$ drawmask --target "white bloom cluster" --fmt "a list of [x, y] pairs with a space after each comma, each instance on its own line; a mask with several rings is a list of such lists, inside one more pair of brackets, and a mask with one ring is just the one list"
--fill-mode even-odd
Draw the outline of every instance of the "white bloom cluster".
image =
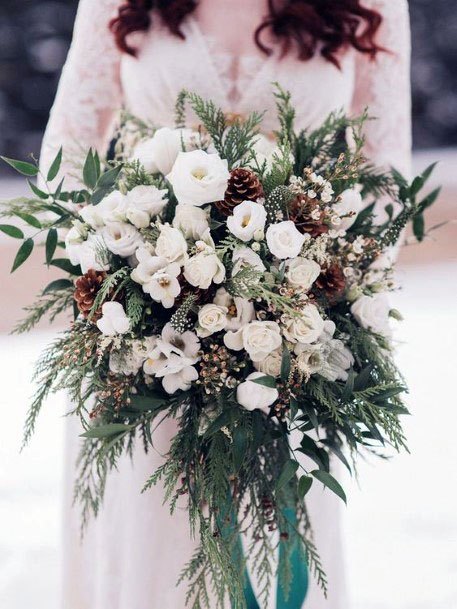
[[[220, 388], [222, 378], [228, 388], [236, 388], [236, 399], [242, 407], [268, 412], [280, 395], [271, 380], [284, 376], [284, 359], [287, 354], [289, 373], [305, 383], [315, 374], [333, 382], [345, 382], [354, 359], [332, 320], [327, 318], [326, 291], [329, 285], [345, 298], [343, 283], [347, 282], [347, 302], [354, 319], [366, 330], [388, 337], [389, 306], [380, 288], [386, 285], [375, 268], [363, 274], [356, 267], [368, 244], [363, 237], [348, 238], [347, 234], [363, 205], [359, 188], [352, 188], [336, 196], [331, 183], [310, 169], [290, 180], [289, 192], [304, 202], [302, 226], [290, 214], [270, 214], [264, 199], [241, 201], [224, 217], [216, 211], [218, 202], [224, 200], [231, 175], [227, 162], [211, 148], [199, 149], [192, 130], [162, 128], [136, 146], [133, 156], [153, 178], [145, 185], [129, 186], [122, 182], [97, 205], [86, 205], [65, 240], [71, 263], [81, 265], [82, 270], [106, 271], [128, 267], [129, 278], [146, 303], [141, 324], [145, 332], [138, 335], [121, 302], [105, 302], [96, 324], [103, 336], [121, 339], [122, 349], [112, 348], [109, 366], [114, 374], [134, 375], [142, 373], [148, 384], [158, 379], [168, 394], [187, 390], [194, 382], [204, 383], [207, 395], [212, 382]], [[259, 138], [254, 150], [258, 163], [270, 168], [280, 151], [264, 138]], [[228, 361], [234, 370], [217, 367]]]

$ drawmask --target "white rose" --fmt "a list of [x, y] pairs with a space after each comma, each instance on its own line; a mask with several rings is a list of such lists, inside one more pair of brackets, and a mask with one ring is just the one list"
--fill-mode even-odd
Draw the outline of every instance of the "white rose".
[[209, 228], [207, 213], [201, 208], [189, 205], [178, 205], [175, 210], [175, 216], [173, 220], [173, 226], [178, 229], [184, 234], [185, 238], [195, 240], [201, 239], [206, 230]]
[[377, 294], [373, 296], [363, 295], [354, 302], [351, 307], [351, 312], [359, 324], [364, 328], [376, 333], [387, 337], [391, 337], [391, 330], [389, 324], [389, 314], [391, 309], [388, 298], [386, 294]]
[[214, 303], [227, 308], [227, 321], [226, 330], [234, 331], [238, 330], [255, 318], [255, 312], [253, 303], [246, 299], [239, 297], [233, 297], [223, 288], [219, 288], [214, 298]]
[[345, 190], [339, 197], [339, 201], [332, 206], [332, 210], [336, 212], [340, 217], [348, 215], [341, 219], [336, 225], [332, 225], [333, 228], [347, 231], [354, 223], [358, 214], [364, 208], [364, 203], [360, 192], [357, 188]]
[[176, 262], [181, 264], [187, 259], [187, 243], [183, 235], [179, 229], [171, 227], [171, 226], [167, 224], [160, 227], [160, 234], [157, 240], [155, 250], [157, 255], [165, 258], [170, 262]]
[[85, 222], [94, 228], [100, 228], [111, 222], [123, 222], [126, 220], [127, 202], [127, 197], [117, 190], [116, 190], [107, 195], [98, 205], [88, 205], [82, 208], [79, 213]]
[[[214, 247], [203, 241], [197, 241], [196, 246], [200, 251], [195, 255], [189, 258], [184, 265], [184, 278], [193, 286], [202, 289], [208, 289], [212, 282], [219, 284], [223, 282], [226, 274], [225, 267], [215, 252]], [[207, 241], [210, 240], [208, 229], [207, 234]]]
[[251, 411], [258, 409], [262, 411], [266, 414], [269, 414], [271, 405], [278, 399], [279, 394], [276, 388], [272, 388], [253, 382], [254, 380], [266, 376], [260, 372], [252, 372], [246, 379], [246, 380], [237, 387], [237, 402], [242, 406], [248, 410]]
[[284, 221], [279, 223], [269, 226], [266, 233], [267, 244], [270, 251], [273, 255], [280, 259], [294, 258], [298, 256], [305, 240], [304, 235], [300, 233], [292, 221]]
[[268, 355], [265, 359], [259, 362], [255, 362], [254, 366], [258, 371], [270, 376], [275, 377], [279, 377], [281, 373], [282, 357], [282, 350], [276, 350]]
[[227, 315], [228, 310], [226, 307], [213, 304], [206, 304], [199, 310], [198, 317], [198, 321], [199, 325], [197, 329], [197, 335], [202, 338], [207, 337], [217, 332], [221, 331], [226, 327], [227, 321]]
[[324, 330], [324, 321], [315, 305], [309, 304], [304, 307], [297, 316], [291, 317], [285, 320], [283, 328], [283, 333], [287, 340], [293, 343], [297, 343], [309, 344], [317, 341]]
[[143, 241], [141, 236], [137, 229], [132, 225], [120, 222], [110, 222], [100, 231], [107, 249], [114, 254], [125, 258], [134, 254], [138, 247], [142, 245]]
[[288, 282], [292, 287], [308, 291], [319, 276], [321, 271], [320, 266], [314, 261], [306, 259], [302, 257], [298, 257], [294, 259], [287, 261], [285, 276]]
[[170, 172], [179, 153], [183, 150], [183, 146], [191, 137], [192, 131], [188, 129], [172, 129], [165, 127], [157, 130], [152, 138], [139, 143], [136, 147], [133, 153], [133, 158], [139, 160], [145, 170], [151, 173], [162, 173], [164, 176]]
[[67, 235], [66, 240], [66, 252], [69, 259], [72, 264], [81, 266], [82, 273], [86, 273], [90, 269], [97, 271], [109, 270], [109, 266], [104, 258], [103, 253], [105, 249], [105, 245], [103, 241], [100, 237], [90, 233], [87, 240], [82, 242], [74, 241], [76, 237], [76, 233], [72, 233], [72, 228]]
[[228, 168], [227, 160], [223, 160], [216, 154], [209, 154], [202, 150], [195, 150], [190, 152], [180, 152], [170, 173], [166, 176], [173, 188], [175, 196], [180, 204], [185, 204], [199, 206], [223, 199], [230, 175]]
[[233, 215], [228, 217], [227, 222], [227, 226], [231, 233], [241, 240], [246, 242], [252, 240], [256, 231], [263, 231], [267, 217], [266, 211], [263, 205], [252, 201], [243, 201], [240, 205], [236, 206], [233, 212]]
[[251, 248], [247, 247], [241, 247], [234, 250], [232, 257], [233, 267], [232, 271], [232, 275], [236, 275], [239, 271], [246, 267], [251, 267], [257, 271], [262, 272], [266, 270], [266, 268], [258, 254], [254, 252]]
[[271, 353], [280, 347], [282, 343], [282, 339], [279, 326], [276, 322], [268, 321], [253, 321], [234, 332], [228, 332], [224, 337], [224, 343], [230, 349], [238, 351], [244, 348], [253, 362], [258, 362], [263, 360]]
[[100, 331], [106, 336], [114, 336], [117, 334], [124, 334], [128, 332], [130, 328], [130, 322], [121, 303], [112, 301], [114, 302], [105, 302], [102, 306], [102, 317], [98, 320], [96, 324]]
[[127, 193], [127, 201], [126, 218], [138, 228], [145, 228], [149, 226], [152, 217], [161, 213], [168, 202], [166, 196], [167, 190], [160, 190], [154, 186], [139, 185]]

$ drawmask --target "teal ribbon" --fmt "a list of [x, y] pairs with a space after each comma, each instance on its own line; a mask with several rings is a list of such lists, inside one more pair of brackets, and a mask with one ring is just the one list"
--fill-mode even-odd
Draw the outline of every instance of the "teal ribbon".
[[[281, 582], [278, 580], [276, 602], [276, 609], [301, 609], [307, 594], [309, 585], [308, 570], [300, 544], [300, 540], [294, 535], [289, 540], [280, 542], [279, 557], [279, 572], [281, 572], [281, 565], [286, 558], [286, 552], [290, 554], [290, 561], [292, 573], [292, 579], [290, 588], [287, 595]], [[247, 609], [260, 609], [253, 589], [248, 571], [245, 565], [243, 572], [244, 584], [244, 593]], [[232, 551], [232, 558], [235, 564], [244, 564], [243, 549], [241, 538], [239, 533]], [[233, 535], [236, 525], [236, 515], [230, 510], [229, 522], [225, 521], [224, 525], [221, 527], [223, 536], [228, 539]], [[292, 529], [298, 528], [297, 517], [294, 508], [288, 508], [283, 511], [283, 516]], [[232, 609], [239, 609], [232, 601]], [[286, 544], [294, 544], [290, 547], [286, 547]]]

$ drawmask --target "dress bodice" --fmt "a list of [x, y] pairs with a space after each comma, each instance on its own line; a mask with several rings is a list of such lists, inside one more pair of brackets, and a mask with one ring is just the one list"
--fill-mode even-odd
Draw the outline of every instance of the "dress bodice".
[[[379, 53], [375, 62], [351, 48], [340, 52], [340, 70], [317, 53], [309, 61], [300, 61], [292, 52], [281, 58], [276, 50], [271, 55], [249, 54], [245, 50], [256, 46], [243, 45], [239, 55], [226, 53], [223, 39], [225, 29], [230, 31], [233, 43], [236, 18], [223, 24], [213, 40], [201, 27], [197, 13], [187, 18], [182, 27], [185, 39], [173, 36], [155, 15], [151, 29], [143, 34], [132, 34], [132, 43], [139, 50], [136, 58], [120, 52], [107, 26], [124, 0], [80, 0], [73, 41], [63, 73], [43, 144], [41, 160], [45, 168], [62, 144], [65, 162], [62, 170], [68, 170], [66, 163], [84, 150], [93, 147], [104, 153], [110, 139], [119, 110], [124, 106], [132, 113], [159, 126], [167, 126], [173, 123], [175, 102], [179, 92], [185, 88], [213, 101], [225, 111], [245, 115], [255, 110], [266, 112], [263, 128], [267, 134], [276, 128], [272, 83], [277, 81], [291, 93], [296, 112], [297, 128], [316, 127], [332, 111], [340, 109], [356, 115], [367, 109], [378, 120], [368, 121], [365, 130], [366, 142], [365, 153], [378, 165], [393, 165], [405, 173], [409, 171], [411, 146], [409, 61], [410, 42], [407, 0], [362, 0], [366, 6], [378, 10], [384, 18], [376, 42], [388, 52]], [[252, 31], [240, 30], [240, 41], [252, 39]], [[217, 1], [227, 10], [224, 0]], [[202, 2], [199, 18], [206, 5]]]
[[[216, 41], [203, 34], [196, 19], [191, 18], [183, 25], [184, 40], [171, 36], [164, 26], [158, 25], [146, 34], [137, 37], [138, 58], [124, 55], [121, 61], [121, 81], [125, 104], [132, 113], [160, 125], [171, 125], [174, 119], [174, 104], [181, 89], [185, 88], [213, 101], [227, 113], [246, 115], [255, 110], [265, 112], [263, 128], [267, 133], [277, 128], [272, 83], [277, 82], [291, 93], [296, 112], [296, 126], [300, 128], [319, 125], [332, 111], [339, 109], [349, 110], [354, 92], [355, 70], [355, 53], [349, 50], [342, 54], [340, 70], [319, 55], [307, 62], [301, 61], [292, 54], [282, 59], [275, 52], [270, 56], [258, 56], [254, 55], [234, 57], [217, 49]], [[231, 75], [236, 71], [236, 81]], [[233, 69], [234, 62], [238, 68]]]

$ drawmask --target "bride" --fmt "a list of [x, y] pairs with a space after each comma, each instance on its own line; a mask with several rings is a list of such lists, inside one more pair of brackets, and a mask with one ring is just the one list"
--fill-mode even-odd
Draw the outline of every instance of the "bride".
[[[133, 114], [162, 126], [173, 124], [175, 98], [183, 87], [211, 99], [226, 112], [244, 116], [253, 110], [266, 110], [266, 132], [276, 128], [271, 82], [276, 81], [291, 92], [298, 128], [318, 126], [331, 111], [341, 108], [358, 115], [367, 107], [376, 119], [366, 126], [366, 153], [377, 165], [393, 165], [408, 174], [410, 158], [409, 26], [407, 0], [183, 0], [81, 0], [73, 40], [43, 144], [42, 161], [45, 168], [62, 144], [68, 156], [93, 146], [102, 153], [107, 149], [119, 110], [123, 105]], [[78, 506], [71, 508], [71, 489], [78, 446], [78, 429], [69, 426], [67, 451], [64, 578], [64, 609], [185, 609], [185, 586], [175, 587], [181, 567], [191, 554], [193, 546], [184, 510], [170, 517], [159, 487], [141, 495], [140, 488], [160, 462], [174, 429], [171, 421], [156, 431], [156, 453], [145, 455], [140, 446], [132, 461], [124, 459], [108, 481], [104, 507], [80, 543]], [[309, 499], [316, 540], [329, 578], [329, 597], [327, 601], [311, 582], [303, 609], [347, 609], [337, 498], [319, 491]], [[302, 609], [290, 604], [275, 609]], [[276, 606], [272, 597], [270, 609]]]

